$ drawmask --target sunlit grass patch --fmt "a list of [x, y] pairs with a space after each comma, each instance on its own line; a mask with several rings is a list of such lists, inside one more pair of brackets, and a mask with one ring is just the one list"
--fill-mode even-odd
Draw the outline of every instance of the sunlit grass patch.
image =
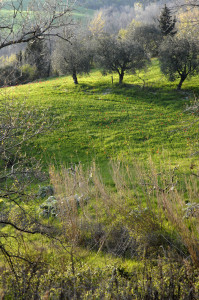
[[[52, 78], [48, 80], [40, 80], [33, 83], [1, 90], [3, 94], [8, 93], [22, 101], [26, 98], [27, 104], [43, 110], [48, 109], [47, 116], [55, 123], [49, 131], [33, 140], [26, 149], [30, 155], [35, 155], [42, 158], [47, 164], [53, 160], [69, 163], [75, 163], [82, 162], [88, 165], [93, 159], [103, 166], [112, 158], [129, 161], [136, 157], [144, 161], [151, 155], [156, 162], [162, 159], [162, 154], [168, 153], [169, 160], [174, 164], [180, 164], [187, 167], [194, 158], [190, 156], [193, 152], [194, 145], [198, 138], [198, 127], [189, 125], [195, 120], [193, 116], [183, 112], [194, 95], [191, 88], [197, 77], [184, 83], [184, 90], [176, 92], [176, 82], [170, 84], [160, 73], [158, 64], [155, 59], [147, 71], [143, 71], [138, 75], [126, 75], [123, 86], [117, 84], [118, 78], [117, 74], [113, 74], [113, 86], [111, 82], [111, 75], [103, 76], [97, 71], [92, 71], [90, 76], [81, 76], [79, 80], [80, 84], [75, 87], [71, 77]], [[140, 78], [144, 78], [145, 86]], [[195, 93], [199, 90], [195, 86]]]

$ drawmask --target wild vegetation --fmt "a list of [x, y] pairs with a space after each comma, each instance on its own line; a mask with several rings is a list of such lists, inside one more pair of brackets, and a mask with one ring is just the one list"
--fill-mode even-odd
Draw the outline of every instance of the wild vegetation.
[[[53, 20], [50, 30], [38, 27], [38, 16], [34, 10], [33, 33], [24, 32], [28, 42], [17, 54], [1, 61], [0, 122], [0, 299], [181, 299], [197, 299], [199, 295], [199, 241], [198, 220], [199, 212], [198, 195], [199, 191], [198, 138], [199, 113], [198, 60], [198, 42], [196, 36], [191, 36], [178, 25], [170, 9], [165, 6], [159, 12], [158, 20], [149, 24], [134, 19], [123, 28], [108, 23], [118, 10], [105, 9], [97, 13], [82, 34], [78, 26], [73, 29], [70, 17], [71, 8], [66, 6], [62, 12], [57, 8], [52, 15], [52, 2], [40, 2], [42, 8], [48, 3], [51, 12], [46, 21]], [[21, 43], [14, 33], [1, 43], [2, 49], [7, 49], [7, 43]], [[129, 21], [131, 12], [126, 9], [123, 18]], [[187, 77], [179, 87], [179, 80], [184, 71]], [[197, 2], [190, 3], [197, 9]], [[192, 27], [186, 22], [187, 29]], [[122, 16], [117, 25], [122, 23]], [[59, 20], [61, 28], [55, 21]], [[53, 39], [61, 36], [61, 40]]]

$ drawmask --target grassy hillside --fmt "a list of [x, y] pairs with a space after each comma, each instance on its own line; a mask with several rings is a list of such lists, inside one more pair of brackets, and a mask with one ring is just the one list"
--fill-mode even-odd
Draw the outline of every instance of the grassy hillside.
[[[94, 12], [93, 10], [81, 7], [75, 7], [75, 8], [72, 13], [72, 17], [75, 19], [79, 19], [83, 20], [93, 16]], [[3, 18], [12, 18], [13, 14], [12, 10], [8, 8], [9, 9], [2, 9], [0, 12], [0, 16]], [[23, 14], [27, 13], [26, 12], [26, 7], [24, 7], [24, 11]], [[19, 16], [18, 19], [20, 20]]]
[[[27, 198], [20, 193], [10, 199], [5, 196], [0, 199], [0, 208], [9, 214], [9, 220], [14, 221], [19, 226], [34, 229], [34, 224], [29, 221], [30, 214], [47, 226], [49, 231], [42, 235], [19, 232], [7, 225], [1, 224], [1, 242], [9, 251], [0, 255], [0, 295], [5, 292], [7, 299], [32, 299], [36, 294], [45, 299], [107, 299], [170, 299], [186, 299], [192, 293], [189, 299], [199, 299], [198, 274], [199, 259], [198, 254], [198, 177], [185, 176], [193, 165], [195, 174], [198, 170], [197, 156], [191, 156], [197, 150], [198, 134], [198, 123], [196, 117], [185, 112], [185, 108], [199, 92], [198, 76], [184, 83], [182, 92], [176, 91], [177, 82], [170, 83], [161, 75], [157, 60], [153, 60], [149, 69], [138, 74], [125, 76], [123, 86], [118, 86], [118, 76], [114, 73], [112, 86], [111, 75], [103, 77], [99, 71], [93, 71], [90, 75], [79, 78], [80, 85], [75, 86], [70, 77], [54, 78], [20, 86], [0, 89], [2, 99], [16, 99], [25, 104], [28, 110], [37, 110], [40, 117], [45, 110], [44, 123], [49, 121], [53, 124], [50, 129], [30, 141], [23, 150], [29, 155], [41, 159], [48, 171], [48, 166], [83, 162], [74, 173], [64, 168], [50, 167], [50, 179], [55, 190], [56, 204], [54, 208], [58, 215], [47, 214], [40, 205], [45, 204], [49, 194], [42, 196], [37, 187], [29, 185]], [[147, 170], [135, 164], [131, 168], [128, 163], [137, 160], [146, 165], [150, 156], [157, 166], [162, 163], [164, 169], [161, 173], [149, 164]], [[85, 171], [85, 167], [91, 164], [93, 159], [101, 169], [104, 182], [93, 166], [92, 171]], [[109, 179], [109, 163], [111, 159], [127, 162], [126, 166], [118, 163], [113, 164], [113, 176]], [[21, 185], [23, 178], [19, 177], [19, 181], [13, 180], [11, 193]], [[170, 165], [175, 166], [179, 165], [179, 173], [167, 172]], [[6, 255], [15, 263], [6, 265], [3, 260]], [[28, 213], [24, 219], [21, 207]], [[18, 255], [26, 258], [20, 261]], [[20, 205], [16, 205], [19, 199]], [[29, 259], [34, 262], [30, 264]]]
[[[50, 131], [35, 139], [27, 150], [30, 155], [35, 155], [45, 160], [47, 164], [55, 159], [64, 163], [77, 162], [90, 163], [93, 159], [103, 166], [112, 158], [128, 161], [138, 157], [142, 162], [150, 156], [157, 162], [163, 157], [166, 161], [170, 160], [173, 165], [188, 166], [195, 158], [190, 155], [195, 151], [194, 146], [198, 138], [198, 126], [189, 126], [194, 120], [194, 116], [184, 113], [185, 106], [189, 105], [194, 93], [198, 93], [197, 81], [198, 76], [184, 83], [183, 89], [180, 93], [175, 90], [177, 82], [169, 83], [160, 73], [158, 63], [154, 60], [152, 66], [145, 72], [140, 73], [139, 77], [135, 75], [126, 75], [125, 84], [121, 87], [117, 85], [118, 77], [114, 74], [114, 85], [111, 84], [111, 75], [103, 77], [100, 72], [94, 71], [88, 76], [79, 78], [80, 86], [74, 86], [71, 77], [56, 78], [7, 89], [6, 92], [21, 100], [26, 99], [26, 104], [37, 108], [41, 111], [48, 109], [48, 116], [55, 124]], [[143, 82], [140, 78], [145, 79], [145, 88]], [[3, 95], [5, 90], [1, 89]]]
[[[83, 22], [87, 22], [87, 20], [93, 16], [94, 12], [94, 10], [86, 8], [82, 6], [81, 6], [73, 5], [75, 6], [71, 6], [72, 10], [71, 16], [74, 20]], [[5, 19], [9, 21], [8, 24], [13, 18], [13, 8], [15, 5], [17, 9], [19, 7], [19, 3], [16, 1], [5, 1], [6, 4], [2, 7], [4, 8], [0, 10], [0, 16], [2, 19], [7, 18]], [[13, 20], [15, 24], [15, 30], [21, 30], [20, 25], [17, 25], [18, 23], [23, 22], [23, 20], [26, 15], [28, 8], [28, 6], [31, 1], [27, 0], [24, 0], [23, 3], [23, 10], [19, 13], [17, 14], [17, 18], [14, 20]]]

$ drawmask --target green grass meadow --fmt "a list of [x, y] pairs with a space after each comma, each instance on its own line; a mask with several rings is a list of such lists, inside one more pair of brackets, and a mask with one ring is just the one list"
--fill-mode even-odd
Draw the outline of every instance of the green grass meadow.
[[[154, 59], [148, 69], [134, 75], [126, 74], [123, 85], [118, 85], [118, 74], [102, 75], [99, 70], [93, 70], [89, 76], [79, 76], [79, 85], [74, 85], [72, 77], [68, 76], [46, 79], [23, 85], [1, 89], [1, 98], [15, 104], [22, 103], [25, 111], [33, 110], [47, 124], [51, 123], [51, 127], [26, 143], [22, 150], [30, 157], [35, 157], [42, 162], [44, 171], [48, 174], [51, 165], [50, 181], [54, 188], [59, 210], [58, 217], [42, 215], [41, 205], [45, 200], [38, 195], [39, 186], [49, 185], [48, 178], [40, 182], [31, 181], [27, 189], [31, 196], [20, 200], [20, 206], [31, 215], [36, 216], [45, 225], [52, 225], [58, 234], [53, 241], [45, 235], [16, 234], [16, 242], [13, 238], [16, 231], [8, 225], [1, 228], [2, 235], [9, 250], [28, 258], [36, 262], [33, 266], [38, 268], [38, 273], [32, 273], [30, 265], [25, 266], [26, 261], [15, 260], [15, 265], [20, 281], [16, 281], [12, 272], [6, 268], [1, 254], [0, 294], [5, 291], [7, 299], [12, 299], [16, 293], [23, 296], [14, 299], [31, 299], [30, 295], [35, 295], [35, 290], [42, 295], [42, 299], [61, 299], [61, 294], [68, 295], [68, 299], [144, 299], [150, 287], [154, 294], [158, 291], [160, 298], [151, 297], [146, 299], [169, 299], [171, 289], [175, 295], [183, 295], [171, 299], [187, 299], [191, 281], [196, 297], [188, 299], [198, 299], [198, 272], [190, 264], [190, 257], [194, 260], [198, 245], [198, 222], [196, 217], [185, 218], [185, 213], [189, 210], [185, 203], [190, 202], [193, 207], [198, 204], [198, 182], [196, 177], [190, 179], [189, 173], [198, 171], [198, 155], [193, 155], [198, 149], [198, 117], [185, 111], [194, 99], [198, 99], [199, 89], [199, 75], [185, 82], [181, 91], [176, 90], [177, 82], [169, 82], [160, 72], [158, 61]], [[21, 224], [20, 209], [5, 199], [0, 199], [2, 207], [6, 203], [10, 219]], [[94, 160], [100, 172], [99, 178], [91, 175], [86, 170]], [[81, 163], [75, 175], [61, 167]], [[172, 171], [176, 166], [179, 172], [171, 183]], [[142, 165], [147, 167], [143, 173], [133, 167]], [[86, 198], [77, 203], [75, 199], [76, 195], [82, 195]], [[159, 171], [150, 169], [151, 159]], [[157, 180], [158, 187], [149, 185]], [[166, 190], [159, 193], [159, 187]], [[45, 298], [47, 291], [50, 298]]]
[[[145, 162], [150, 156], [158, 164], [161, 160], [174, 166], [178, 165], [183, 168], [187, 168], [197, 158], [193, 155], [198, 138], [198, 125], [189, 126], [195, 121], [196, 117], [184, 112], [185, 109], [199, 92], [198, 77], [185, 81], [182, 91], [176, 91], [177, 82], [169, 82], [160, 73], [158, 64], [155, 59], [149, 69], [136, 75], [126, 75], [122, 87], [117, 84], [118, 78], [116, 74], [113, 75], [113, 86], [111, 80], [111, 75], [104, 76], [98, 71], [94, 71], [88, 76], [79, 76], [79, 85], [75, 87], [71, 77], [55, 78], [0, 90], [2, 94], [6, 93], [11, 97], [17, 98], [28, 106], [33, 107], [41, 111], [48, 109], [47, 116], [53, 123], [51, 129], [34, 139], [26, 149], [27, 154], [42, 158], [46, 165], [55, 161], [64, 164], [76, 163], [90, 164], [94, 159], [102, 167], [106, 167], [108, 161], [115, 159], [129, 162], [135, 159]], [[143, 78], [146, 83], [143, 87]]]

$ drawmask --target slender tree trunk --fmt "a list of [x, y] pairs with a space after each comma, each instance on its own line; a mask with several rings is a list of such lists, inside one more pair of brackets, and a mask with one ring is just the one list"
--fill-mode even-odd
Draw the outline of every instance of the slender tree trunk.
[[77, 76], [76, 71], [77, 70], [73, 70], [73, 75], [72, 75], [74, 83], [74, 84], [78, 84]]
[[120, 71], [122, 72], [119, 74], [119, 84], [122, 84], [123, 82], [124, 75], [124, 71]]
[[52, 46], [50, 38], [49, 39], [49, 55], [48, 59], [49, 59], [48, 63], [47, 76], [48, 77], [50, 77], [51, 73], [51, 64], [52, 50]]
[[181, 90], [182, 85], [185, 80], [187, 76], [187, 75], [182, 74], [181, 77], [180, 81], [178, 85], [177, 90]]
[[51, 60], [49, 60], [48, 64], [47, 73], [47, 77], [50, 77], [51, 71]]

